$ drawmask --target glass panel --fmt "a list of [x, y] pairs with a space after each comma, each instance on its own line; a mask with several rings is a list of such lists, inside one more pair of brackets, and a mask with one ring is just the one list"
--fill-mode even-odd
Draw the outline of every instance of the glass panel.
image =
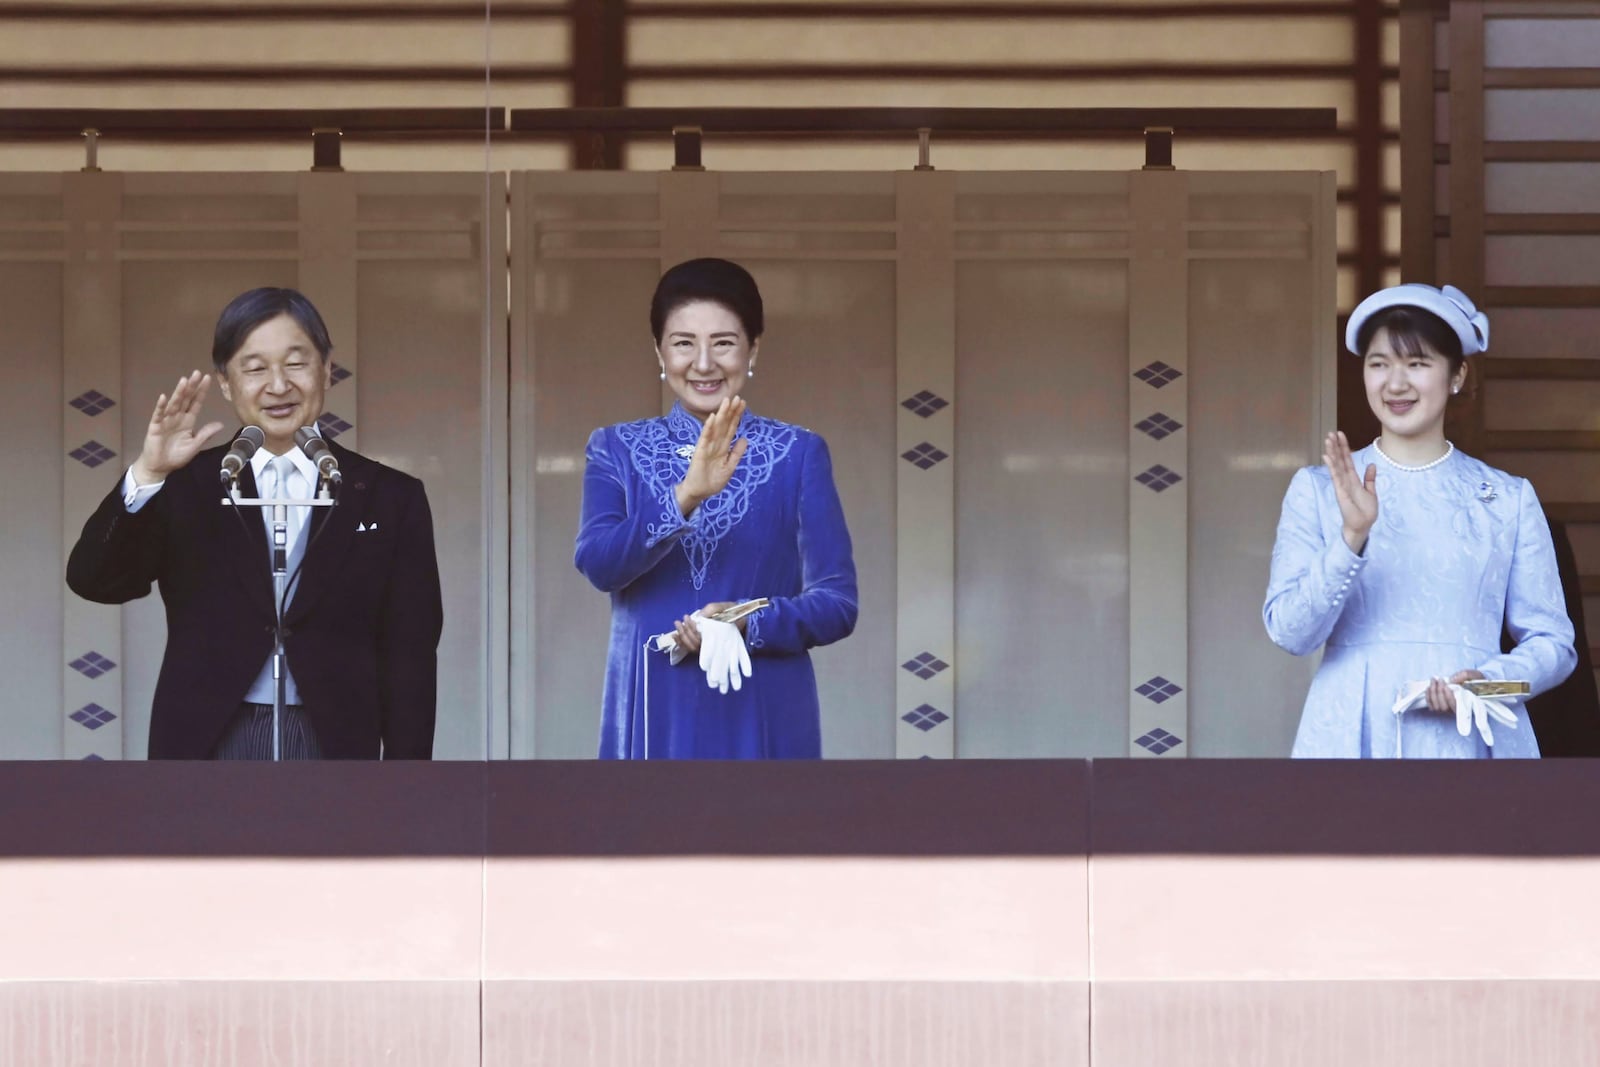
[[964, 757], [1072, 757], [1124, 755], [1127, 749], [1128, 574], [1127, 539], [1127, 264], [1119, 261], [1000, 262], [963, 263], [958, 272], [957, 633], [958, 753]]
[[1550, 162], [1546, 163], [1492, 162], [1485, 165], [1485, 187], [1486, 209], [1494, 213], [1589, 213], [1595, 210], [1596, 190], [1600, 190], [1600, 162]]
[[1600, 235], [1542, 235], [1491, 235], [1485, 239], [1486, 282], [1491, 285], [1524, 286], [1568, 286], [1600, 284]]
[[1485, 139], [1492, 141], [1585, 141], [1600, 140], [1600, 89], [1490, 89], [1485, 92]]
[[1485, 65], [1490, 68], [1576, 68], [1593, 67], [1600, 52], [1600, 19], [1587, 18], [1517, 19], [1493, 18], [1485, 21]]
[[1502, 308], [1492, 310], [1492, 355], [1496, 358], [1600, 358], [1600, 308]]

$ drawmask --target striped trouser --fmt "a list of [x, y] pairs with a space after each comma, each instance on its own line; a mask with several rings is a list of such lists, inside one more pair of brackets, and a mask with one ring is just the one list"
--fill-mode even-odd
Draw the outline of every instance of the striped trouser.
[[[242, 704], [214, 749], [212, 758], [219, 760], [271, 760], [273, 756], [272, 730], [273, 726], [273, 705], [246, 702]], [[291, 705], [284, 708], [281, 717], [281, 758], [287, 760], [315, 760], [323, 757], [308, 714], [302, 705]]]

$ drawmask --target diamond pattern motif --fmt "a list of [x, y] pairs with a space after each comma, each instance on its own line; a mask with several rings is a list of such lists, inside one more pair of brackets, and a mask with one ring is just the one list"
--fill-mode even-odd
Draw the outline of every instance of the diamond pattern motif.
[[1135, 428], [1156, 440], [1160, 440], [1182, 429], [1182, 424], [1161, 412], [1157, 412], [1135, 424]]
[[1158, 705], [1184, 691], [1182, 687], [1158, 674], [1134, 689], [1135, 692]]
[[104, 761], [104, 758], [96, 754], [91, 753], [81, 758], [81, 761], [89, 762], [93, 761], [97, 762], [100, 761]]
[[114, 713], [94, 703], [90, 703], [70, 714], [69, 718], [92, 731], [96, 730], [117, 718]]
[[1163, 387], [1182, 376], [1183, 372], [1161, 361], [1157, 360], [1134, 372], [1134, 376], [1154, 388], [1159, 389]]
[[317, 424], [322, 436], [330, 440], [353, 428], [353, 424], [328, 411], [319, 417]]
[[1163, 729], [1157, 728], [1135, 739], [1135, 743], [1145, 748], [1153, 754], [1159, 756], [1183, 743], [1182, 739]]
[[86, 415], [93, 417], [114, 406], [116, 402], [95, 390], [90, 390], [69, 401], [70, 406]]
[[117, 663], [91, 650], [67, 665], [92, 680], [116, 668]]
[[930, 391], [924, 390], [902, 401], [902, 406], [920, 417], [927, 418], [948, 406], [948, 402]]
[[925, 442], [902, 454], [902, 458], [921, 469], [926, 470], [949, 458], [946, 453], [929, 443]]
[[332, 363], [330, 371], [330, 380], [332, 385], [337, 385], [353, 376], [353, 372], [336, 362]]
[[1157, 464], [1135, 476], [1134, 480], [1155, 492], [1159, 493], [1183, 480], [1181, 475], [1159, 464]]
[[116, 456], [115, 451], [93, 440], [91, 440], [68, 453], [70, 457], [90, 468], [95, 468]]
[[924, 652], [902, 664], [902, 668], [924, 680], [931, 678], [947, 669], [949, 665], [929, 652]]
[[901, 716], [902, 720], [922, 731], [926, 732], [949, 720], [949, 716], [933, 706], [926, 704], [922, 704]]

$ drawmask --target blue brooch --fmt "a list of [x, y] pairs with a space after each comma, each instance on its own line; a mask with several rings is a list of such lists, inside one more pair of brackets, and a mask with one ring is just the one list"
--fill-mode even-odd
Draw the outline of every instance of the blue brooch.
[[1483, 481], [1477, 488], [1476, 495], [1479, 500], [1485, 502], [1489, 502], [1495, 500], [1497, 496], [1496, 488], [1489, 481]]

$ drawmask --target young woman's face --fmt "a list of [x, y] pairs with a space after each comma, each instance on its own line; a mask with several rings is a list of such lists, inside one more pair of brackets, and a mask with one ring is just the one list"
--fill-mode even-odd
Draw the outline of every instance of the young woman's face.
[[667, 316], [657, 354], [668, 384], [689, 413], [703, 421], [716, 411], [721, 402], [738, 394], [745, 384], [756, 357], [758, 345], [748, 341], [740, 318], [729, 308], [713, 301], [695, 301], [675, 309]]
[[1385, 433], [1396, 437], [1411, 438], [1441, 433], [1448, 399], [1465, 377], [1464, 365], [1459, 375], [1451, 375], [1450, 360], [1422, 341], [1419, 353], [1404, 357], [1394, 350], [1387, 328], [1380, 328], [1372, 338], [1364, 360], [1364, 381], [1367, 398]]

